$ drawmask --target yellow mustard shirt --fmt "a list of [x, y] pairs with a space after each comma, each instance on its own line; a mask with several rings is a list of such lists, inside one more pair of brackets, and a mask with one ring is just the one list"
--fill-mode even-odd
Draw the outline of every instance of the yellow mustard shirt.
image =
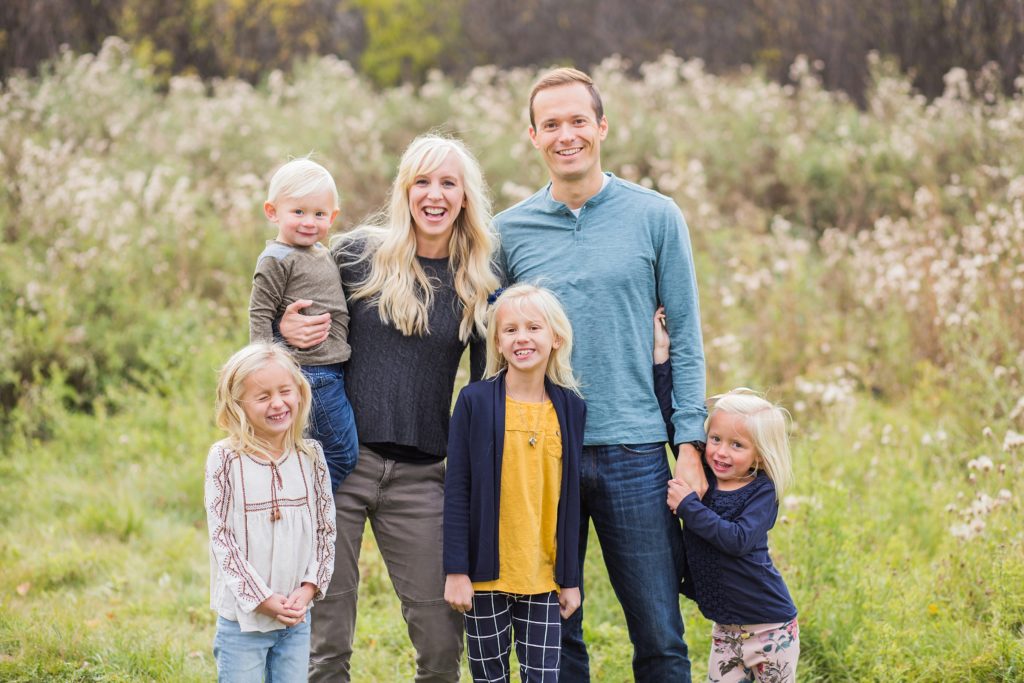
[[502, 467], [499, 518], [499, 579], [472, 583], [475, 590], [500, 591], [519, 594], [534, 594], [545, 593], [559, 588], [554, 579], [556, 552], [556, 530], [562, 471], [562, 443], [557, 415], [551, 402], [525, 403], [506, 397], [505, 432]]

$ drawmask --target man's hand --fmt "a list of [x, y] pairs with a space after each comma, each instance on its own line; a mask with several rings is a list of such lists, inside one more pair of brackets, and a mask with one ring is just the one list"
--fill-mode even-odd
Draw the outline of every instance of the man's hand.
[[474, 593], [471, 580], [467, 574], [450, 574], [446, 576], [444, 598], [454, 610], [463, 613], [471, 610]]
[[303, 349], [310, 348], [326, 340], [331, 328], [331, 318], [329, 313], [325, 313], [315, 316], [306, 316], [299, 312], [314, 303], [306, 298], [294, 302], [287, 307], [279, 323], [279, 330], [284, 339], [293, 347]]
[[674, 472], [674, 479], [685, 481], [691, 489], [697, 493], [701, 499], [708, 489], [708, 484], [702, 464], [702, 457], [698, 450], [690, 443], [679, 444], [679, 451]]
[[562, 619], [567, 619], [581, 606], [581, 594], [578, 587], [572, 588], [562, 588], [558, 596], [558, 600], [560, 608], [559, 612]]

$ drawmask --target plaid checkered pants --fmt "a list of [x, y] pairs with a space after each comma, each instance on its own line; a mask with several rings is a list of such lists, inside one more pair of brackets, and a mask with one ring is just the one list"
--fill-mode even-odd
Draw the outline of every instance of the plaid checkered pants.
[[558, 680], [561, 629], [558, 598], [554, 591], [535, 595], [523, 595], [492, 591], [485, 591], [474, 594], [472, 610], [465, 613], [467, 648], [470, 670], [475, 682], [498, 683], [510, 683], [509, 657], [514, 634], [516, 652], [520, 665], [521, 681], [532, 683], [552, 683]]

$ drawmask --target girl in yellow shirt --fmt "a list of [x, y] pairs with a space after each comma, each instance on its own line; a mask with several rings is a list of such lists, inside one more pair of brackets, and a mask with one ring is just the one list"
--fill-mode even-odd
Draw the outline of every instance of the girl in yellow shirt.
[[488, 314], [486, 379], [466, 386], [460, 394], [453, 413], [449, 435], [444, 517], [445, 601], [464, 615], [470, 668], [475, 681], [509, 680], [509, 652], [514, 641], [523, 681], [557, 681], [560, 650], [560, 623], [580, 606], [578, 546], [579, 530], [579, 467], [586, 408], [571, 370], [572, 330], [564, 311], [551, 291], [523, 284], [500, 291]]

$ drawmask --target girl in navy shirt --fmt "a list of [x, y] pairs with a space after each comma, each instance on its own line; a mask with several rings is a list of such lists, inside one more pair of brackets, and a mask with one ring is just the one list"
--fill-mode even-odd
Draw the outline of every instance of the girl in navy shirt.
[[[793, 479], [787, 431], [788, 411], [771, 403], [749, 389], [740, 388], [709, 399], [709, 415], [705, 425], [707, 436], [704, 465], [709, 487], [702, 500], [681, 478], [668, 482], [667, 505], [683, 519], [686, 562], [682, 591], [696, 601], [703, 616], [714, 622], [707, 680], [715, 683], [751, 681], [779, 683], [795, 681], [799, 650], [797, 611], [783, 579], [772, 563], [766, 536], [775, 523], [784, 487]], [[672, 396], [663, 389], [671, 384], [670, 365], [655, 348], [655, 373], [658, 396]], [[667, 347], [667, 335], [656, 334], [656, 340]]]

